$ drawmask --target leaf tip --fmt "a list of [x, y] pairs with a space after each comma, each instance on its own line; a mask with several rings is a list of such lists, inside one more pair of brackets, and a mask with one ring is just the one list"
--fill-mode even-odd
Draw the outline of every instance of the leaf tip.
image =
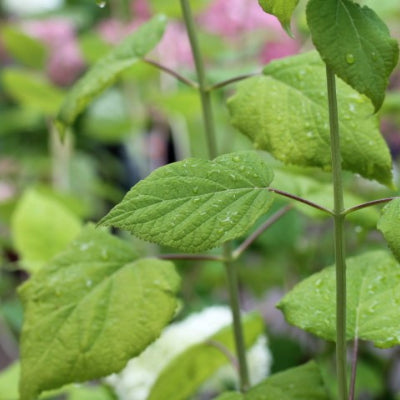
[[291, 29], [290, 21], [281, 21], [281, 25], [290, 38], [295, 39], [295, 37]]

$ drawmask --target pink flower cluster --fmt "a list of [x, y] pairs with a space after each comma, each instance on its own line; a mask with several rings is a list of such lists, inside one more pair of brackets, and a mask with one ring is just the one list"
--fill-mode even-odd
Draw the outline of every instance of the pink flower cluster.
[[57, 18], [45, 20], [24, 22], [23, 27], [26, 33], [46, 44], [49, 51], [49, 57], [47, 65], [47, 72], [51, 80], [56, 84], [64, 86], [69, 85], [75, 81], [77, 77], [81, 74], [85, 66], [82, 55], [76, 40], [76, 35], [75, 28], [72, 22], [66, 19]]
[[297, 53], [299, 50], [299, 44], [285, 33], [276, 17], [265, 13], [258, 4], [257, 0], [214, 0], [205, 12], [200, 16], [199, 20], [203, 27], [211, 32], [227, 38], [235, 39], [240, 35], [247, 32], [257, 30], [262, 30], [266, 32], [267, 41], [260, 54], [260, 61], [266, 63], [274, 59], [280, 58]]

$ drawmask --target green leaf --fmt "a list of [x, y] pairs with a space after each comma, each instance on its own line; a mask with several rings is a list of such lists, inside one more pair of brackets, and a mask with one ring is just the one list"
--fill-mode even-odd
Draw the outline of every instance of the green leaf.
[[350, 0], [309, 0], [307, 7], [307, 19], [314, 44], [324, 60], [334, 71], [338, 76], [359, 92], [370, 98], [375, 107], [375, 111], [379, 109], [383, 102], [386, 88], [388, 84], [388, 79], [398, 60], [399, 51], [397, 41], [391, 38], [389, 30], [381, 19], [367, 6], [362, 7], [358, 4]]
[[290, 24], [292, 15], [299, 1], [300, 0], [259, 0], [260, 5], [266, 13], [272, 14], [278, 18], [282, 26], [288, 34], [292, 37], [293, 35], [291, 31]]
[[6, 369], [1, 371], [0, 378], [0, 400], [16, 400], [19, 398], [18, 389], [18, 382], [20, 370], [20, 365], [17, 361], [12, 364]]
[[114, 49], [106, 56], [102, 58], [76, 83], [67, 96], [62, 106], [57, 118], [57, 126], [62, 134], [65, 130], [66, 126], [72, 125], [76, 118], [96, 96], [114, 83], [120, 73], [129, 68], [146, 55], [149, 51], [153, 49], [160, 40], [164, 32], [166, 25], [166, 18], [163, 16], [156, 16], [123, 41], [119, 46]]
[[397, 198], [388, 203], [382, 210], [382, 215], [378, 223], [377, 227], [383, 234], [397, 260], [400, 261], [400, 198]]
[[55, 115], [60, 107], [64, 97], [64, 93], [48, 81], [42, 77], [21, 69], [10, 69], [12, 68], [3, 70], [2, 75], [2, 82], [4, 86], [4, 90], [7, 92], [22, 105], [42, 112], [48, 115]]
[[[381, 251], [365, 253], [347, 260], [348, 303], [347, 314], [347, 340], [357, 338], [374, 342], [375, 346], [384, 348], [391, 347], [400, 343], [400, 320], [399, 315], [400, 293], [400, 266], [388, 253]], [[278, 306], [283, 312], [288, 322], [327, 340], [335, 341], [336, 337], [335, 289], [336, 285], [334, 265], [320, 272], [313, 275], [300, 283], [282, 299]]]
[[40, 69], [44, 69], [47, 56], [47, 51], [43, 43], [10, 26], [7, 26], [0, 30], [2, 42], [5, 48], [16, 60], [29, 67]]
[[81, 229], [81, 222], [75, 215], [60, 202], [49, 196], [34, 190], [28, 190], [21, 198], [13, 214], [11, 226], [14, 243], [16, 249], [22, 259], [22, 263], [27, 270], [31, 272], [35, 272], [39, 269], [53, 257], [60, 252], [65, 249], [69, 242], [77, 236]]
[[21, 287], [20, 292], [25, 311], [25, 318], [21, 341], [22, 368], [20, 390], [22, 400], [32, 400], [42, 391], [59, 387], [68, 383], [85, 381], [102, 377], [122, 369], [130, 358], [136, 356], [158, 337], [164, 327], [173, 316], [177, 305], [176, 293], [179, 285], [179, 278], [172, 263], [153, 259], [133, 260], [137, 257], [130, 245], [106, 233], [89, 226], [81, 234], [67, 249]]
[[[154, 385], [147, 400], [162, 400], [166, 399], [185, 400], [191, 397], [199, 387], [203, 383], [217, 371], [222, 366], [228, 363], [227, 356], [219, 349], [211, 344], [210, 341], [216, 342], [222, 345], [231, 352], [235, 352], [235, 345], [232, 328], [233, 327], [229, 326], [221, 330], [212, 336], [204, 343], [193, 346], [188, 349], [172, 360], [161, 373]], [[260, 316], [256, 314], [251, 314], [244, 318], [243, 324], [246, 348], [251, 347], [264, 330], [264, 325]]]
[[101, 220], [100, 224], [122, 228], [130, 231], [139, 238], [160, 244], [177, 248], [182, 251], [195, 252], [212, 248], [242, 235], [254, 224], [259, 217], [268, 211], [273, 198], [267, 189], [273, 178], [272, 171], [254, 150], [223, 155], [212, 161], [197, 159], [189, 159], [171, 164], [160, 168], [130, 190], [122, 201]]
[[[258, 148], [269, 151], [273, 156], [287, 164], [318, 167], [329, 170], [331, 166], [330, 139], [325, 67], [316, 51], [300, 55], [272, 62], [264, 69], [264, 76], [250, 78], [240, 84], [237, 92], [228, 102], [233, 125], [250, 138]], [[368, 179], [373, 179], [390, 186], [392, 182], [391, 156], [387, 146], [379, 131], [379, 122], [368, 99], [356, 92], [340, 80], [337, 81], [340, 125], [342, 164], [344, 169], [357, 173]]]
[[230, 393], [226, 393], [218, 397], [216, 400], [306, 400], [330, 400], [323, 383], [320, 371], [316, 363], [312, 361], [302, 366], [293, 368], [277, 374], [273, 375], [244, 394], [240, 394], [235, 392]]

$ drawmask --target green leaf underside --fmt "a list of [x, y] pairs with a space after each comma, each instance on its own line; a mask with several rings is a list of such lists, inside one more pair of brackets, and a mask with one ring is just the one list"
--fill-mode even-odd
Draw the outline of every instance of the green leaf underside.
[[[226, 356], [221, 350], [206, 342], [198, 345], [193, 346], [175, 358], [161, 373], [154, 385], [147, 400], [162, 400], [166, 399], [185, 400], [194, 394], [201, 384], [211, 376], [222, 366], [229, 362]], [[256, 314], [250, 314], [244, 318], [243, 325], [246, 349], [251, 347], [264, 330], [264, 325], [261, 317]], [[221, 330], [208, 339], [222, 344], [229, 351], [234, 352], [235, 348], [232, 327], [226, 327]]]
[[68, 244], [72, 240], [78, 235], [81, 229], [81, 222], [74, 214], [61, 203], [57, 201], [53, 198], [35, 190], [28, 190], [22, 197], [17, 206], [13, 214], [11, 222], [14, 245], [22, 260], [22, 264], [28, 271], [33, 272], [38, 270], [54, 256], [65, 249]]
[[64, 93], [59, 89], [41, 76], [35, 75], [26, 70], [9, 68], [2, 71], [2, 80], [5, 90], [14, 98], [23, 105], [40, 111], [48, 115], [55, 115], [60, 107], [64, 97]]
[[[331, 166], [330, 140], [325, 67], [317, 52], [312, 52], [272, 62], [264, 69], [264, 75], [248, 79], [238, 85], [238, 91], [228, 102], [233, 125], [252, 140], [258, 148], [268, 151], [276, 158], [287, 164], [318, 167], [329, 170]], [[383, 184], [392, 185], [392, 169], [390, 152], [379, 131], [379, 122], [368, 99], [356, 92], [343, 82], [338, 79], [337, 87], [341, 142], [342, 165], [344, 169], [357, 173], [368, 179], [374, 179]]]
[[282, 26], [291, 37], [292, 35], [290, 24], [292, 15], [299, 1], [300, 0], [259, 0], [259, 4], [265, 12], [273, 15], [277, 17], [280, 22]]
[[272, 171], [254, 150], [223, 155], [212, 161], [197, 159], [189, 159], [159, 168], [131, 189], [122, 201], [104, 217], [100, 224], [122, 228], [130, 231], [141, 239], [172, 247], [188, 252], [196, 252], [212, 248], [243, 235], [256, 221], [260, 216], [267, 212], [272, 202], [272, 196], [267, 189], [273, 178]]
[[25, 317], [21, 342], [21, 359], [22, 366], [20, 390], [22, 400], [33, 400], [42, 391], [59, 387], [72, 382], [81, 382], [102, 377], [122, 369], [128, 360], [142, 352], [150, 343], [156, 339], [174, 314], [177, 305], [176, 294], [179, 284], [179, 278], [172, 263], [153, 259], [143, 259], [135, 261], [136, 255], [130, 245], [102, 231], [89, 226], [83, 230], [80, 236], [59, 256], [21, 287], [20, 294], [24, 305]]
[[324, 60], [335, 72], [342, 79], [359, 92], [370, 98], [374, 105], [376, 111], [380, 108], [383, 102], [389, 76], [397, 63], [399, 51], [397, 42], [390, 37], [390, 32], [382, 20], [377, 16], [373, 10], [349, 0], [309, 0], [307, 7], [307, 19], [313, 42]]
[[62, 106], [57, 118], [57, 124], [61, 132], [68, 126], [74, 123], [76, 118], [96, 96], [114, 83], [120, 73], [133, 65], [155, 47], [163, 35], [166, 25], [166, 18], [163, 16], [156, 16], [147, 23], [143, 25], [135, 32], [114, 49], [106, 56], [98, 61], [77, 83], [69, 92]]
[[[347, 340], [357, 338], [373, 342], [375, 346], [383, 348], [391, 347], [400, 343], [400, 267], [390, 254], [383, 251], [373, 251], [351, 258], [347, 260], [348, 303], [347, 314]], [[333, 266], [313, 275], [300, 283], [282, 299], [278, 306], [283, 312], [288, 322], [324, 339], [332, 341], [336, 341], [335, 284], [335, 269]]]
[[393, 200], [384, 207], [382, 211], [382, 215], [378, 223], [377, 227], [383, 234], [385, 238], [388, 243], [390, 248], [397, 259], [400, 263], [400, 198]]
[[244, 394], [235, 392], [222, 394], [215, 400], [328, 400], [329, 397], [324, 386], [320, 371], [316, 363], [312, 361], [304, 365], [290, 369], [280, 373], [273, 375], [254, 387]]

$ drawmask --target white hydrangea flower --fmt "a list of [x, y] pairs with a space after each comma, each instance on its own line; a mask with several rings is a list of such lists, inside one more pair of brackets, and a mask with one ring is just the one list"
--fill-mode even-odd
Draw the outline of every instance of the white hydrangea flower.
[[11, 14], [22, 15], [31, 15], [49, 11], [53, 10], [60, 7], [64, 4], [64, 0], [3, 0], [3, 6], [5, 11]]
[[[216, 306], [205, 309], [201, 312], [193, 314], [183, 321], [172, 324], [163, 331], [162, 335], [139, 356], [129, 361], [124, 370], [105, 379], [115, 390], [120, 400], [146, 400], [154, 383], [161, 372], [171, 360], [191, 346], [202, 342], [224, 327], [230, 324], [232, 320], [230, 308], [221, 306]], [[254, 346], [248, 352], [249, 371], [252, 384], [256, 384], [268, 375], [272, 359], [267, 347], [267, 341], [265, 336], [261, 335]], [[203, 386], [205, 391], [222, 389], [226, 382], [237, 383], [237, 375], [232, 366], [228, 365], [219, 370], [212, 379]]]

